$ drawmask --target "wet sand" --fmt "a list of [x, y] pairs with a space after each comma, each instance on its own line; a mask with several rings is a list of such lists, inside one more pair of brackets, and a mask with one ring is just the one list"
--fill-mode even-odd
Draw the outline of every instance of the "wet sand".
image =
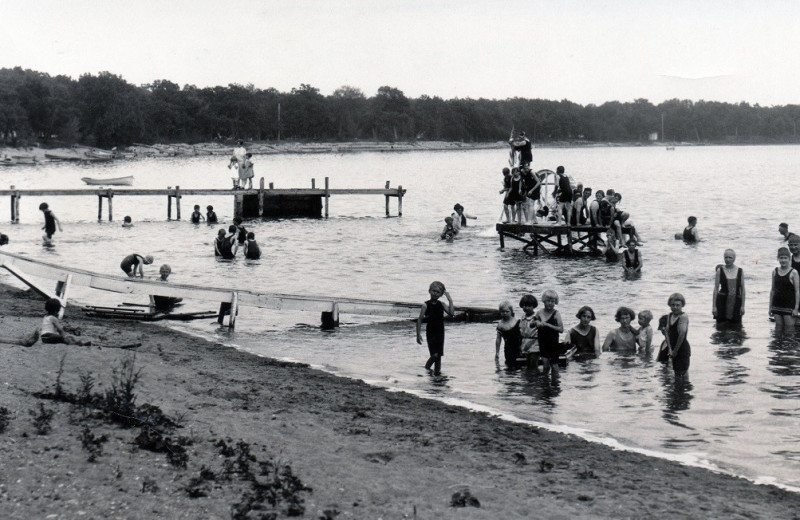
[[[371, 387], [362, 382], [338, 377], [305, 366], [261, 358], [151, 324], [85, 319], [78, 308], [68, 307], [64, 323], [94, 346], [45, 345], [0, 347], [0, 381], [4, 387], [0, 405], [8, 410], [8, 427], [0, 436], [5, 469], [0, 474], [0, 510], [3, 518], [230, 518], [233, 505], [246, 503], [260, 477], [250, 477], [233, 462], [243, 457], [221, 449], [243, 440], [253, 458], [287, 467], [309, 490], [296, 492], [307, 518], [558, 518], [795, 518], [800, 506], [800, 494], [629, 452], [618, 451], [583, 440], [424, 399]], [[132, 361], [139, 376], [134, 388], [136, 406], [153, 405], [181, 426], [166, 433], [186, 450], [185, 468], [168, 462], [166, 450], [152, 452], [136, 444], [142, 425], [124, 428], [96, 408], [50, 399], [59, 381], [62, 394], [78, 395], [91, 375], [96, 395], [111, 391], [113, 369], [119, 372], [124, 360]], [[0, 286], [0, 320], [5, 337], [25, 334], [41, 322], [44, 301], [26, 291]], [[40, 405], [53, 413], [50, 433], [38, 435], [33, 419], [42, 415]], [[451, 506], [454, 494], [460, 493], [463, 504], [466, 490], [481, 505]], [[107, 438], [94, 462], [88, 462], [92, 439]], [[279, 500], [275, 508], [279, 518], [289, 513], [287, 502]], [[107, 347], [128, 343], [142, 343], [133, 350]]]

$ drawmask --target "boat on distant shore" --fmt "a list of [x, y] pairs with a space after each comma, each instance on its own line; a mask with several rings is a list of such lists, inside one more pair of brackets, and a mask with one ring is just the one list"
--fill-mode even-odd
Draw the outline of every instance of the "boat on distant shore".
[[94, 185], [111, 186], [115, 185], [124, 186], [131, 186], [133, 182], [134, 178], [133, 176], [122, 176], [124, 177], [106, 178], [98, 178], [82, 177], [81, 180], [85, 183], [89, 185]]

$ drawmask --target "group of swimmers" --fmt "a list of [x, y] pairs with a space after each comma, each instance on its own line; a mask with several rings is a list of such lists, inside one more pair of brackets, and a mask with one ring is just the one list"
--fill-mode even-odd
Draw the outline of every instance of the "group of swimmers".
[[[651, 352], [653, 343], [652, 312], [648, 310], [636, 314], [631, 308], [623, 306], [617, 309], [614, 319], [621, 325], [607, 334], [601, 346], [599, 331], [590, 323], [597, 318], [591, 306], [582, 306], [575, 315], [579, 322], [569, 330], [564, 341], [560, 337], [565, 330], [561, 315], [556, 308], [560, 296], [553, 290], [545, 290], [541, 296], [543, 307], [537, 311], [538, 299], [530, 294], [523, 295], [518, 304], [524, 313], [522, 318], [515, 318], [513, 306], [506, 300], [499, 305], [500, 321], [496, 326], [495, 359], [499, 361], [500, 349], [502, 345], [506, 364], [510, 367], [527, 367], [538, 372], [540, 362], [543, 374], [551, 376], [555, 382], [559, 375], [559, 359], [569, 349], [575, 347], [574, 357], [580, 359], [597, 358], [604, 351], [633, 352]], [[671, 362], [677, 381], [688, 381], [691, 348], [687, 339], [689, 319], [683, 311], [686, 301], [680, 293], [672, 293], [667, 302], [670, 312], [659, 319], [658, 330], [665, 336], [659, 347], [657, 359], [662, 362]], [[443, 283], [436, 281], [429, 285], [430, 299], [422, 304], [416, 327], [418, 345], [422, 343], [422, 322], [426, 323], [426, 337], [429, 353], [425, 368], [439, 376], [441, 369], [441, 359], [444, 354], [444, 315], [454, 316], [453, 302]], [[637, 319], [639, 327], [633, 327], [632, 322]], [[439, 300], [443, 297], [447, 299], [446, 305]]]
[[445, 223], [445, 227], [439, 237], [443, 240], [452, 241], [460, 232], [463, 227], [467, 227], [467, 220], [470, 219], [474, 220], [478, 218], [464, 212], [464, 208], [460, 203], [456, 203], [453, 208], [453, 213], [444, 219]]

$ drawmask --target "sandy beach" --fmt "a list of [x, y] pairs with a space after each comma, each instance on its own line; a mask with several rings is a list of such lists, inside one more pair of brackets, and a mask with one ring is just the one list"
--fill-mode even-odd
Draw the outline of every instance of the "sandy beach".
[[[31, 347], [2, 345], [0, 379], [4, 387], [0, 413], [5, 469], [0, 477], [0, 513], [8, 519], [55, 518], [259, 518], [261, 514], [313, 518], [593, 518], [796, 518], [800, 495], [721, 474], [592, 444], [583, 440], [424, 399], [371, 387], [362, 382], [338, 377], [305, 366], [261, 358], [150, 324], [86, 319], [79, 308], [68, 307], [64, 322], [70, 330], [93, 342], [92, 347], [37, 344]], [[44, 301], [29, 292], [0, 285], [0, 316], [5, 336], [20, 336], [40, 324]], [[133, 400], [127, 420], [109, 413], [109, 395]], [[130, 343], [142, 343], [136, 348], [113, 348]]]

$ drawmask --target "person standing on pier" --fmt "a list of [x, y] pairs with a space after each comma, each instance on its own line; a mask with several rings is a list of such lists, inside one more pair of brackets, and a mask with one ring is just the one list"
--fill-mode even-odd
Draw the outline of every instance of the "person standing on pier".
[[572, 211], [573, 191], [569, 179], [566, 175], [564, 166], [558, 166], [556, 172], [558, 179], [558, 190], [557, 199], [558, 203], [557, 210], [557, 225], [569, 225], [569, 221]]
[[42, 202], [39, 207], [39, 210], [43, 212], [45, 224], [42, 228], [45, 232], [43, 238], [45, 245], [50, 245], [52, 242], [52, 236], [57, 230], [62, 233], [62, 228], [59, 220], [49, 208], [49, 204]]
[[524, 131], [520, 131], [516, 138], [512, 137], [509, 141], [510, 146], [515, 154], [519, 153], [519, 168], [527, 168], [532, 161], [532, 144], [529, 138], [527, 138]]
[[[439, 375], [441, 370], [441, 359], [443, 355], [445, 334], [444, 321], [444, 313], [452, 317], [454, 313], [453, 302], [443, 283], [434, 280], [429, 287], [430, 299], [422, 304], [416, 327], [417, 337], [417, 344], [422, 344], [421, 328], [422, 322], [426, 320], [426, 338], [430, 356], [424, 367], [429, 371], [434, 366], [434, 375]], [[440, 300], [443, 295], [448, 301], [448, 306], [444, 305]]]
[[239, 188], [243, 187], [241, 183], [241, 173], [243, 170], [245, 164], [245, 160], [247, 152], [244, 146], [243, 140], [239, 140], [237, 148], [234, 149], [228, 165], [229, 170], [235, 165], [236, 165], [239, 180], [233, 188]]

